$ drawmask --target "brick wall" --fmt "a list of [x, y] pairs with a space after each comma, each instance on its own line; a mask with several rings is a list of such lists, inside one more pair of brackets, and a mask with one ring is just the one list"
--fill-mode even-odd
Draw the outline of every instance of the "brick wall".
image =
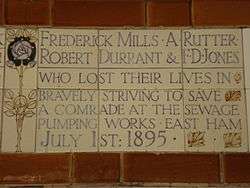
[[[212, 185], [216, 184], [221, 185], [234, 183], [246, 185], [250, 185], [250, 153], [244, 153], [167, 153], [163, 154], [143, 153], [68, 153], [64, 154], [0, 154], [0, 184], [33, 184], [74, 183], [96, 183], [119, 184], [162, 183], [202, 183]], [[51, 26], [81, 26], [86, 27], [91, 26], [152, 26], [181, 27], [191, 26], [195, 27], [218, 26], [231, 26], [238, 27], [250, 25], [250, 0], [147, 0], [51, 0], [0, 0], [0, 25], [28, 25]]]

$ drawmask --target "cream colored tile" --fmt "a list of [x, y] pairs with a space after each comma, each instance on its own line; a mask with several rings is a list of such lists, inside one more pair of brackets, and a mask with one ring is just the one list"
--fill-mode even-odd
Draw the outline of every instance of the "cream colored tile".
[[243, 67], [242, 48], [242, 40], [241, 29], [192, 29], [190, 30], [184, 30], [182, 33], [182, 37], [183, 59], [184, 57], [183, 63], [184, 67]]
[[5, 80], [4, 78], [6, 88], [10, 88], [15, 89], [20, 87], [20, 81], [22, 78], [22, 88], [28, 89], [32, 89], [37, 87], [37, 67], [29, 68], [23, 71], [23, 76], [21, 79], [20, 70], [21, 66], [16, 69], [10, 68], [6, 66], [5, 67]]
[[185, 130], [186, 147], [186, 151], [247, 151], [248, 147], [247, 138], [246, 115], [245, 108], [245, 99], [244, 90], [217, 90], [213, 89], [209, 90], [185, 90], [184, 111], [184, 121], [193, 117], [195, 120], [188, 129]]
[[106, 45], [100, 46], [99, 51], [99, 59], [100, 67], [132, 68], [161, 67], [181, 67], [181, 45], [180, 38], [181, 32], [180, 30], [160, 29], [155, 30], [147, 29], [142, 30], [100, 30], [99, 33], [100, 39], [104, 37], [108, 38]]
[[23, 90], [20, 96], [17, 90], [4, 89], [3, 116], [2, 140], [2, 152], [34, 152], [35, 140], [36, 114], [36, 107], [37, 103], [36, 94], [36, 90]]
[[102, 37], [98, 37], [98, 30], [82, 29], [56, 29], [40, 28], [39, 31], [40, 46], [39, 50], [40, 54], [39, 55], [39, 67], [90, 67], [97, 67], [97, 61], [98, 45], [105, 43], [106, 39]]
[[1, 147], [2, 133], [2, 122], [3, 114], [3, 110], [2, 106], [3, 102], [2, 97], [3, 97], [2, 93], [3, 95], [3, 89], [0, 89], [0, 109], [1, 113], [0, 118], [0, 150], [1, 152]]
[[101, 151], [184, 151], [184, 131], [182, 107], [183, 103], [182, 98], [182, 90], [100, 90], [100, 134], [99, 143]]
[[4, 66], [4, 55], [5, 41], [5, 28], [1, 28], [0, 26], [0, 66]]
[[0, 88], [3, 88], [4, 76], [4, 67], [0, 67]]
[[217, 69], [184, 69], [183, 72], [183, 77], [184, 89], [218, 89], [222, 88], [224, 89], [237, 88], [244, 88], [244, 78], [243, 69], [239, 68], [229, 68], [225, 69], [219, 68], [215, 68]]
[[101, 75], [105, 76], [105, 80], [101, 78], [100, 79], [100, 89], [181, 89], [182, 87], [181, 79], [182, 73], [181, 75], [182, 70], [178, 68], [176, 69], [121, 69], [100, 69], [100, 71], [99, 71]]
[[245, 76], [245, 82], [246, 82], [245, 84], [246, 88], [250, 89], [250, 52], [249, 54], [250, 50], [250, 29], [243, 29], [243, 44], [244, 60]]
[[37, 72], [36, 74], [38, 47], [38, 30], [34, 29], [13, 28], [6, 30], [6, 41], [5, 54], [6, 58], [5, 65], [5, 86], [9, 88], [17, 88], [21, 87], [27, 89], [36, 88], [36, 78]]
[[38, 103], [37, 118], [36, 141], [36, 152], [73, 152], [77, 151], [80, 152], [93, 151], [97, 151], [98, 125], [98, 90], [62, 90], [40, 89], [38, 92]]
[[220, 105], [220, 106], [225, 108], [228, 106], [231, 108], [230, 111], [226, 112], [226, 114], [220, 116], [221, 120], [218, 118], [216, 119], [219, 119], [218, 127], [216, 129], [217, 138], [215, 141], [215, 150], [218, 151], [242, 152], [248, 151], [249, 144], [248, 141], [248, 133], [247, 118], [246, 109], [245, 92], [244, 90], [240, 90], [236, 91], [225, 90], [224, 92], [225, 98], [224, 102], [222, 101]]
[[[184, 114], [184, 122], [186, 123], [185, 136], [185, 151], [214, 151], [214, 137], [213, 139], [214, 130], [212, 129], [208, 129], [206, 125], [206, 122], [208, 114], [207, 114], [203, 111], [205, 107], [210, 106], [206, 104], [214, 100], [213, 96], [214, 97], [217, 96], [213, 91], [207, 90], [185, 90], [184, 93], [184, 104], [183, 108]], [[209, 96], [209, 98], [206, 102], [206, 96]]]
[[97, 69], [75, 69], [69, 68], [65, 69], [49, 68], [39, 68], [38, 73], [38, 87], [41, 88], [62, 89], [97, 89], [98, 87], [98, 83], [99, 77], [103, 76], [103, 78], [108, 80], [108, 75], [99, 75]]
[[246, 108], [247, 122], [248, 136], [249, 152], [250, 150], [250, 117], [249, 119], [250, 115], [250, 89], [246, 89]]

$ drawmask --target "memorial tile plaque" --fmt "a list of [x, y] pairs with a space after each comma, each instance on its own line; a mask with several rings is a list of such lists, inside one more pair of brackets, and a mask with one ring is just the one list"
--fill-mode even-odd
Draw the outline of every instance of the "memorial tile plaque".
[[241, 29], [134, 29], [92, 29], [34, 28], [0, 28], [0, 107], [2, 112], [1, 121], [1, 152], [70, 152], [119, 151], [144, 151], [148, 152], [157, 151], [187, 151], [210, 152], [214, 151], [231, 152], [244, 152], [249, 151], [249, 132], [247, 119], [250, 115], [250, 96], [248, 74], [250, 69], [247, 63], [250, 59], [246, 52], [250, 50], [250, 30], [243, 30], [244, 40]]

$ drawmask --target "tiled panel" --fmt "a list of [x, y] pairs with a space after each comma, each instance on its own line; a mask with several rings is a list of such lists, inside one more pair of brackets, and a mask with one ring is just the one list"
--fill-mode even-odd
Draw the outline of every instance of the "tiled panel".
[[245, 77], [245, 83], [246, 81], [245, 85], [247, 89], [250, 89], [250, 52], [249, 54], [250, 50], [250, 29], [243, 29], [243, 42], [244, 50], [243, 48], [244, 54], [244, 61]]
[[[0, 97], [4, 101], [0, 103], [2, 114], [2, 152], [46, 152], [141, 151], [151, 152], [155, 151], [222, 152], [244, 152], [249, 151], [248, 115], [250, 110], [248, 84], [248, 66], [247, 62], [248, 56], [243, 55], [242, 29], [168, 29], [164, 28], [154, 29], [105, 29], [27, 28], [6, 28], [6, 42], [4, 42], [4, 29], [0, 29], [0, 53], [2, 51], [0, 70]], [[244, 42], [244, 52], [248, 49], [247, 38]], [[247, 29], [243, 32], [247, 36]]]
[[[3, 89], [3, 114], [2, 145], [2, 152], [34, 152], [35, 137], [36, 119], [36, 109], [37, 103], [36, 94], [36, 90], [23, 90], [21, 97], [18, 94], [18, 89], [13, 90], [7, 89]], [[27, 98], [24, 96], [28, 96]]]
[[[182, 90], [104, 90], [100, 92], [100, 134], [99, 143], [101, 151], [178, 151], [184, 151], [184, 131], [185, 127], [183, 124], [183, 109], [182, 111], [183, 100], [181, 97], [183, 94]], [[172, 98], [174, 94], [176, 98]], [[133, 96], [138, 96], [134, 98]]]
[[98, 90], [69, 90], [43, 89], [39, 89], [38, 92], [37, 123], [36, 132], [36, 152], [57, 152], [80, 151], [97, 151], [98, 123]]
[[5, 28], [0, 28], [0, 109], [1, 113], [0, 118], [0, 147], [1, 149], [2, 133], [2, 103], [3, 105], [2, 100], [2, 94], [4, 78], [4, 61], [5, 57], [4, 59], [5, 53], [4, 54], [5, 42]]
[[38, 31], [37, 29], [21, 29], [23, 28], [15, 29], [6, 29], [6, 44], [5, 48], [6, 52], [5, 67], [5, 82], [6, 88], [11, 88], [15, 89], [20, 87], [28, 89], [32, 89], [36, 88], [36, 75], [37, 75], [36, 71], [38, 59]]
[[4, 55], [5, 41], [5, 28], [0, 28], [0, 66], [3, 67], [4, 65]]
[[181, 67], [181, 30], [151, 30], [100, 30], [99, 33], [100, 37], [104, 37], [107, 38], [106, 45], [101, 45], [99, 49], [99, 60], [100, 68], [126, 68], [153, 68], [162, 67], [166, 68], [173, 67]]
[[[183, 73], [182, 77], [183, 81], [183, 85], [184, 89], [221, 89], [219, 88], [228, 89], [240, 88], [243, 89], [244, 87], [244, 79], [243, 68], [209, 68], [211, 69], [203, 68], [190, 68], [186, 69], [183, 69]], [[173, 77], [173, 81], [179, 80], [178, 79], [179, 74], [175, 72]]]
[[186, 90], [184, 93], [184, 121], [187, 122], [187, 129], [185, 129], [185, 146], [186, 151], [248, 151], [248, 146], [247, 129], [246, 115], [245, 96], [244, 90]]
[[97, 67], [97, 47], [101, 45], [106, 45], [109, 43], [107, 37], [99, 37], [97, 30], [67, 29], [39, 29], [40, 54], [39, 67], [45, 67], [49, 68], [56, 67], [56, 68], [65, 67], [84, 68]]
[[182, 33], [182, 38], [183, 60], [183, 66], [186, 67], [243, 67], [242, 54], [242, 37], [240, 29], [195, 29], [193, 30], [184, 30]]
[[2, 151], [6, 152], [10, 152], [14, 151], [19, 152], [34, 152], [36, 117], [36, 109], [37, 101], [36, 94], [37, 84], [36, 77], [37, 73], [38, 35], [38, 30], [30, 28], [10, 28], [6, 30], [6, 44], [5, 49], [6, 53], [5, 58], [5, 73], [4, 82], [5, 86], [3, 92], [3, 110], [2, 147]]
[[[178, 76], [181, 75], [181, 70], [180, 68], [176, 69], [163, 69], [165, 68], [157, 69], [146, 69], [140, 68], [139, 70], [137, 69], [114, 69], [108, 68], [110, 69], [100, 69], [100, 79], [99, 86], [100, 84], [100, 89], [132, 89], [130, 90], [139, 89], [180, 89], [182, 88], [181, 77]], [[176, 81], [174, 77], [174, 76], [177, 75]], [[84, 76], [83, 78], [83, 83], [84, 81]]]
[[[98, 79], [99, 75], [97, 69], [81, 69], [75, 68], [77, 69], [71, 68], [62, 69], [54, 68], [38, 68], [37, 74], [38, 80], [38, 86], [39, 88], [48, 89], [97, 89], [98, 87]], [[104, 74], [104, 76], [108, 79], [109, 74]]]

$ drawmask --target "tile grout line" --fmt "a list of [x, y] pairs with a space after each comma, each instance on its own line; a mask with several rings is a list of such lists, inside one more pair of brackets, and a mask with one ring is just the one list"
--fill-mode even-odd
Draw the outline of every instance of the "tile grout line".
[[195, 20], [194, 15], [195, 17], [194, 10], [194, 4], [193, 0], [190, 0], [189, 4], [190, 8], [189, 7], [190, 13], [189, 12], [190, 17], [191, 27], [194, 27], [195, 25]]
[[244, 93], [245, 97], [244, 95], [245, 103], [245, 112], [246, 118], [245, 122], [246, 122], [247, 139], [247, 143], [248, 147], [247, 146], [248, 151], [250, 151], [249, 138], [250, 134], [249, 136], [249, 127], [248, 122], [249, 124], [248, 115], [248, 110], [249, 112], [248, 105], [248, 99], [246, 85], [246, 70], [245, 61], [244, 46], [243, 29], [239, 29], [241, 30], [241, 39], [242, 43], [241, 41], [242, 54], [241, 52], [242, 56], [243, 71], [244, 87]]
[[3, 78], [2, 82], [3, 86], [1, 89], [2, 93], [1, 100], [2, 98], [1, 106], [2, 104], [1, 111], [1, 126], [0, 135], [1, 133], [0, 138], [0, 152], [2, 152], [3, 131], [3, 125], [4, 113], [3, 115], [4, 109], [3, 110], [4, 101], [5, 85], [5, 77], [6, 71], [5, 73], [6, 62], [5, 64], [6, 58], [6, 50], [5, 52], [6, 48], [5, 50], [6, 46], [6, 35], [7, 31], [6, 33], [7, 29], [5, 27], [4, 30], [4, 44], [3, 53], [4, 51], [3, 58]]
[[[184, 61], [185, 57], [184, 59], [183, 46], [183, 41], [182, 39], [183, 31], [182, 28], [180, 31], [180, 35], [181, 49], [180, 48], [181, 52], [181, 72], [182, 74], [181, 79], [182, 85], [182, 89], [181, 89], [183, 93], [182, 96], [183, 94], [182, 99], [182, 122], [184, 126], [184, 120], [185, 122], [184, 117], [185, 119], [184, 108], [185, 104], [184, 97], [185, 96], [183, 79], [184, 71], [183, 66], [184, 68]], [[184, 128], [183, 133], [184, 141], [183, 146], [183, 148], [184, 146], [183, 151], [186, 152], [186, 131]]]
[[100, 49], [99, 44], [100, 40], [99, 35], [100, 37], [100, 31], [101, 30], [97, 29], [97, 36], [98, 40], [97, 51], [97, 70], [98, 80], [97, 85], [98, 99], [97, 103], [98, 107], [97, 118], [97, 127], [98, 125], [97, 130], [97, 152], [100, 152], [100, 108], [101, 110], [100, 103], [100, 84], [99, 80], [100, 70], [100, 64], [99, 66], [100, 60]]
[[120, 175], [119, 179], [120, 183], [123, 183], [124, 181], [124, 152], [121, 152], [120, 155], [120, 166], [119, 171], [120, 169]]
[[75, 155], [72, 151], [70, 154], [69, 167], [69, 183], [74, 183], [75, 181], [75, 167], [76, 169], [75, 164]]
[[38, 71], [38, 69], [39, 59], [40, 61], [39, 57], [40, 53], [39, 55], [40, 49], [40, 42], [39, 37], [40, 39], [39, 33], [40, 35], [38, 28], [37, 30], [38, 40], [37, 45], [38, 43], [38, 52], [36, 67], [36, 118], [35, 122], [36, 120], [35, 127], [35, 140], [34, 151], [36, 154], [37, 146], [37, 126], [38, 128], [37, 123], [38, 125], [37, 121], [38, 123], [38, 74], [39, 76]]
[[53, 20], [54, 8], [55, 0], [51, 0], [50, 2], [49, 0], [49, 25], [52, 26], [53, 26]]
[[148, 4], [148, 0], [144, 0], [144, 10], [145, 8], [144, 12], [144, 16], [145, 16], [144, 20], [144, 24], [147, 28], [148, 26], [148, 8], [147, 10]]
[[225, 183], [224, 180], [225, 179], [224, 176], [224, 154], [225, 153], [221, 152], [219, 154], [219, 166], [220, 164], [219, 168], [220, 172], [219, 171], [220, 183], [222, 183], [224, 184]]

